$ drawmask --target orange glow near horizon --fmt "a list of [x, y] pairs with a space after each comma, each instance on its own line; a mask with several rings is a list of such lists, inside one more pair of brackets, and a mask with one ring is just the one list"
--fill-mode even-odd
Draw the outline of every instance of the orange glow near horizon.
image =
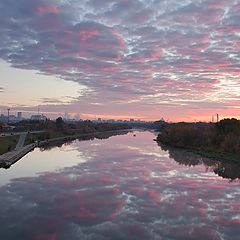
[[[145, 121], [157, 121], [163, 119], [167, 122], [211, 122], [213, 116], [215, 122], [217, 119], [216, 115], [217, 113], [201, 114], [201, 110], [199, 108], [199, 115], [197, 115], [195, 110], [193, 115], [192, 112], [188, 112], [188, 115], [182, 116], [178, 116], [173, 113], [169, 113], [165, 115], [163, 111], [161, 115], [161, 113], [153, 112], [140, 112], [144, 115], [140, 116], [132, 115], [122, 115], [98, 113], [94, 114], [95, 113], [82, 113], [75, 111], [68, 112], [64, 113], [64, 112], [47, 109], [43, 106], [39, 106], [40, 111], [39, 113], [44, 115], [48, 118], [53, 120], [60, 116], [64, 118], [66, 113], [69, 118], [73, 119], [77, 119], [79, 118], [85, 120], [89, 119], [90, 120], [95, 120], [99, 118], [106, 120], [108, 119], [119, 120], [129, 120], [131, 119]], [[11, 114], [16, 115], [18, 112], [22, 112], [24, 118], [29, 118], [33, 114], [38, 114], [38, 108], [37, 106], [30, 110], [23, 108], [16, 107], [11, 109]], [[222, 112], [218, 111], [220, 121], [221, 120], [227, 118], [233, 118], [240, 119], [239, 115], [235, 115], [233, 111], [229, 113], [228, 111]], [[6, 115], [7, 113], [6, 109], [1, 113]]]
[[[81, 118], [84, 119], [99, 119], [97, 118], [105, 119], [124, 120], [135, 119], [133, 120], [152, 121], [157, 121], [161, 119], [162, 119], [161, 115], [159, 118], [151, 118], [142, 116], [142, 117], [130, 115], [117, 115], [95, 114], [97, 115], [91, 114], [81, 114]], [[169, 119], [165, 118], [163, 118], [165, 121], [172, 122], [211, 122], [212, 120], [212, 116], [193, 116], [189, 117], [173, 117]], [[240, 119], [240, 116], [227, 116], [219, 115], [219, 120], [227, 118], [233, 118]], [[216, 115], [214, 115], [214, 118], [216, 122]], [[75, 115], [74, 113], [73, 116]]]
[[[212, 120], [212, 116], [193, 116], [189, 117], [180, 117], [172, 118], [171, 117], [170, 122], [211, 122]], [[234, 118], [239, 119], [240, 117], [240, 116], [223, 116], [219, 115], [219, 120], [220, 120], [228, 118]], [[214, 121], [216, 121], [216, 115], [214, 115]]]
[[81, 114], [81, 117], [84, 119], [99, 119], [97, 118], [106, 119], [123, 120], [135, 119], [136, 120], [142, 120], [146, 119], [143, 117], [128, 115], [119, 115], [103, 114]]

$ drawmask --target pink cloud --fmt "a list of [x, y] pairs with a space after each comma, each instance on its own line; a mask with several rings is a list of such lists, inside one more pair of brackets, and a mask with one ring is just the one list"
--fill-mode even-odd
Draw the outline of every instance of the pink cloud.
[[[226, 77], [237, 85], [240, 73], [237, 59], [239, 47], [237, 34], [240, 30], [238, 14], [239, 4], [232, 0], [218, 0], [181, 2], [174, 0], [165, 4], [161, 1], [127, 1], [123, 0], [115, 1], [101, 1], [93, 0], [80, 3], [76, 1], [54, 1], [49, 4], [46, 0], [24, 1], [20, 3], [16, 3], [12, 0], [0, 2], [3, 10], [0, 19], [3, 34], [0, 38], [0, 57], [14, 67], [25, 69], [31, 69], [47, 75], [54, 75], [70, 81], [78, 82], [89, 90], [84, 96], [78, 104], [83, 102], [87, 105], [85, 114], [95, 114], [109, 115], [107, 111], [118, 112], [114, 115], [125, 116], [133, 115], [129, 103], [138, 101], [139, 114], [134, 115], [152, 119], [154, 114], [151, 108], [161, 104], [162, 113], [155, 113], [155, 119], [159, 118], [158, 114], [180, 116], [183, 110], [189, 115], [187, 108], [178, 111], [177, 103], [189, 102], [184, 105], [196, 109], [193, 100], [204, 99], [211, 94], [222, 90], [217, 87], [220, 79]], [[205, 110], [211, 108], [203, 101], [197, 105]], [[77, 101], [72, 105], [67, 106], [74, 112], [78, 109]], [[225, 101], [221, 110], [226, 113], [225, 107], [229, 104]], [[215, 106], [219, 106], [220, 99], [215, 99]], [[108, 106], [109, 111], [98, 106]], [[118, 109], [108, 103], [117, 104]]]
[[81, 43], [85, 43], [90, 39], [93, 37], [97, 36], [99, 33], [97, 30], [91, 31], [86, 31], [82, 30], [84, 31], [80, 31], [79, 36], [80, 34], [80, 41]]
[[38, 5], [36, 9], [36, 11], [40, 14], [46, 14], [51, 13], [55, 15], [58, 15], [60, 12], [60, 10], [58, 6], [54, 5]]

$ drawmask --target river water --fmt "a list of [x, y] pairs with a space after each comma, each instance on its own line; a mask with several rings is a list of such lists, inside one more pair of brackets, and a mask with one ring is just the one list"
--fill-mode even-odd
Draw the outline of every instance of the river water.
[[153, 132], [137, 132], [118, 135], [107, 138], [84, 141], [77, 141], [45, 149], [36, 149], [27, 155], [9, 169], [0, 169], [0, 239], [7, 240], [17, 239], [30, 240], [110, 240], [134, 239], [139, 240], [155, 239], [174, 240], [202, 239], [207, 240], [240, 240], [240, 166], [236, 164], [226, 164], [216, 161], [205, 159], [184, 151], [162, 148], [152, 140], [156, 137]]

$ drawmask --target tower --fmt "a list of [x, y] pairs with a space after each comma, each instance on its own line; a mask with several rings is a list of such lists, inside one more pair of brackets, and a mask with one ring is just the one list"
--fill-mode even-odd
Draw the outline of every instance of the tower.
[[8, 113], [8, 124], [9, 122], [10, 110], [10, 108], [7, 109]]

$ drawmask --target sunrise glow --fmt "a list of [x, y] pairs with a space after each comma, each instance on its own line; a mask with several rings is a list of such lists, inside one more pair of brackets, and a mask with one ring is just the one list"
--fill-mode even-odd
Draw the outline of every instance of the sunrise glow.
[[1, 71], [0, 92], [0, 109], [4, 115], [9, 106], [12, 112], [21, 111], [25, 113], [36, 112], [38, 108], [51, 118], [66, 113], [73, 115], [80, 114], [81, 118], [96, 118], [156, 120], [163, 118], [172, 121], [210, 121], [213, 114], [217, 113], [223, 117], [240, 117], [240, 73], [239, 68], [240, 54], [240, 27], [239, 22], [240, 2], [233, 0], [212, 0], [154, 1], [138, 0], [134, 1], [118, 0], [85, 0], [81, 1], [51, 0], [23, 0], [19, 1], [9, 0], [2, 0], [0, 4], [1, 11], [0, 20], [1, 31], [0, 42], [0, 67]]

